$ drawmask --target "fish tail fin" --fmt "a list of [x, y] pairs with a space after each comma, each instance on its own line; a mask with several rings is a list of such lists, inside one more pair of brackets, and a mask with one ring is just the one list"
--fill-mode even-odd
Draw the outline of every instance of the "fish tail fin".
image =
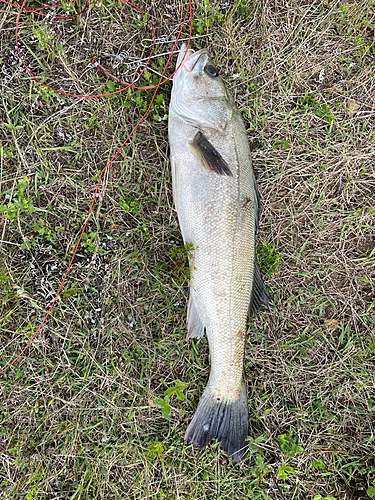
[[213, 395], [212, 389], [208, 384], [200, 400], [194, 416], [185, 433], [185, 440], [202, 449], [210, 442], [213, 437], [217, 438], [229, 457], [236, 462], [240, 461], [247, 450], [247, 444], [245, 440], [248, 434], [248, 414], [247, 391], [243, 380], [239, 398], [234, 401], [230, 401], [220, 398], [220, 400]]

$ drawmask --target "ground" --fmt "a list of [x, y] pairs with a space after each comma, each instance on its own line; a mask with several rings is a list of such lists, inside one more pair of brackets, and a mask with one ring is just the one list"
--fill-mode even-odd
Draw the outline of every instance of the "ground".
[[[375, 5], [373, 1], [206, 1], [193, 3], [193, 48], [208, 47], [245, 120], [261, 199], [262, 213], [258, 238], [258, 256], [271, 299], [269, 308], [256, 313], [249, 324], [245, 356], [245, 372], [249, 398], [249, 453], [240, 464], [231, 463], [215, 441], [201, 453], [182, 441], [210, 372], [206, 338], [185, 342], [189, 268], [172, 201], [167, 122], [171, 83], [163, 84], [148, 116], [104, 174], [90, 220], [67, 279], [47, 321], [23, 356], [0, 376], [0, 499], [274, 499], [357, 500], [375, 497], [374, 424], [375, 386], [375, 203], [374, 56]], [[57, 94], [33, 81], [20, 62], [14, 45], [18, 8], [2, 3], [0, 15], [0, 217], [0, 362], [2, 369], [16, 357], [37, 329], [59, 287], [88, 212], [100, 172], [125, 139], [149, 104], [153, 91], [129, 90], [112, 96], [87, 99]], [[122, 85], [88, 63], [92, 55], [111, 73], [127, 81], [139, 72], [139, 64], [128, 64], [148, 55], [150, 34], [143, 16], [121, 3], [105, 0], [92, 3], [80, 17], [54, 20], [23, 11], [18, 32], [21, 54], [34, 75], [53, 88], [81, 96], [118, 90]], [[184, 14], [187, 2], [138, 2], [156, 27], [157, 54], [168, 53]], [[169, 56], [160, 55], [140, 81], [144, 85], [153, 83]], [[78, 5], [65, 5], [54, 13], [79, 12]], [[174, 56], [166, 74], [173, 71]]]

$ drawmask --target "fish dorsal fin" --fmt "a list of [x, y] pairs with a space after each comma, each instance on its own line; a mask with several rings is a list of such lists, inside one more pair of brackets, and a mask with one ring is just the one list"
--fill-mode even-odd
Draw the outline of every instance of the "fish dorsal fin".
[[269, 297], [267, 289], [262, 279], [257, 259], [255, 259], [254, 282], [252, 294], [248, 312], [248, 319], [260, 308], [262, 303], [268, 306], [268, 297]]
[[199, 131], [195, 135], [193, 140], [189, 143], [192, 151], [197, 161], [204, 166], [207, 170], [210, 170], [220, 175], [232, 176], [232, 173], [227, 162], [223, 158], [220, 154], [205, 136]]

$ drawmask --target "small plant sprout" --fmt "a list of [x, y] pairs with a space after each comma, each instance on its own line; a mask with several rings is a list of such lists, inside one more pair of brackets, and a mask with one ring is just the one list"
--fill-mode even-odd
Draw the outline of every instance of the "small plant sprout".
[[150, 443], [148, 447], [148, 451], [146, 452], [146, 456], [147, 458], [151, 458], [159, 460], [163, 462], [164, 460], [164, 453], [166, 449], [165, 445], [161, 442], [157, 441]]
[[97, 238], [97, 233], [93, 232], [87, 233], [89, 234], [84, 233], [82, 237], [81, 243], [82, 247], [86, 248], [89, 252], [93, 253], [95, 252], [96, 244], [95, 242]]
[[282, 464], [279, 468], [277, 476], [280, 479], [286, 479], [289, 475], [294, 474], [298, 473], [297, 472], [293, 467], [289, 466], [287, 466], [283, 458], [282, 460]]
[[4, 214], [7, 218], [12, 220], [17, 218], [21, 213], [31, 214], [35, 211], [32, 200], [31, 198], [27, 197], [26, 192], [29, 185], [29, 179], [25, 176], [24, 178], [19, 180], [17, 186], [17, 193], [13, 202], [9, 202], [8, 204], [4, 205], [0, 205], [0, 215]]
[[375, 481], [374, 479], [369, 487], [366, 491], [367, 495], [371, 498], [375, 498]]
[[274, 274], [278, 272], [278, 268], [280, 264], [281, 258], [282, 260], [282, 255], [277, 253], [275, 249], [267, 242], [262, 240], [260, 245], [256, 247], [257, 258], [261, 271], [266, 274]]
[[171, 387], [165, 390], [163, 399], [155, 399], [155, 403], [161, 408], [163, 417], [168, 420], [171, 412], [171, 408], [169, 404], [170, 398], [175, 393], [176, 397], [182, 401], [186, 398], [182, 392], [186, 387], [188, 385], [178, 380], [172, 382], [174, 383], [174, 387]]
[[280, 451], [286, 454], [287, 457], [292, 457], [297, 453], [305, 452], [305, 450], [300, 446], [296, 443], [296, 438], [292, 438], [292, 432], [288, 433], [290, 434], [282, 434], [277, 437], [276, 440], [279, 443]]

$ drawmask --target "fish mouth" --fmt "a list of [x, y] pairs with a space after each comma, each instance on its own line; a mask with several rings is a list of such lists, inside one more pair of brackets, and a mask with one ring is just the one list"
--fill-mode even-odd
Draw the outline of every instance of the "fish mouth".
[[[186, 50], [187, 46], [184, 42], [180, 49], [176, 67], [177, 69], [181, 63], [185, 70], [189, 72], [199, 73], [201, 62], [201, 56], [204, 54], [208, 54], [207, 49], [203, 48], [195, 52], [191, 49]], [[186, 57], [185, 55], [186, 52]]]

